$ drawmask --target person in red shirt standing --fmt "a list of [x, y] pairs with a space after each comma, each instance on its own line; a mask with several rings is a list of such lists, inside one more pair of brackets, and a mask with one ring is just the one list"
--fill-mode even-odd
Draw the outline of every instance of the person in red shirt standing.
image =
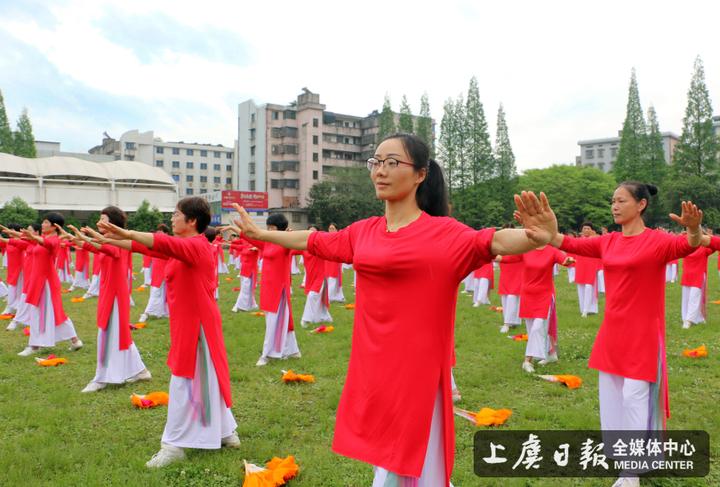
[[90, 267], [89, 252], [79, 247], [74, 247], [75, 255], [75, 276], [69, 291], [73, 291], [75, 288], [88, 289], [90, 284]]
[[[165, 269], [168, 258], [160, 257], [154, 257], [143, 255], [143, 258], [150, 257], [151, 261], [148, 266], [152, 271], [150, 275], [150, 292], [146, 308], [139, 318], [139, 322], [146, 322], [150, 316], [161, 318], [169, 316], [165, 278]], [[161, 223], [157, 227], [157, 232], [161, 232], [168, 235], [170, 231], [166, 224]]]
[[[599, 277], [599, 272], [602, 267], [600, 259], [582, 256], [575, 257], [575, 281], [577, 288], [581, 317], [585, 318], [590, 314], [598, 314]], [[592, 238], [598, 236], [591, 222], [583, 222], [581, 229], [581, 234], [583, 238]]]
[[27, 244], [17, 245], [13, 242], [21, 237], [21, 226], [17, 224], [9, 224], [10, 227], [0, 226], [3, 232], [12, 238], [1, 240], [7, 259], [7, 281], [8, 287], [7, 300], [7, 304], [2, 314], [12, 314], [17, 313], [23, 284], [23, 277], [28, 280], [30, 276], [23, 276], [23, 266]]
[[142, 266], [141, 271], [143, 275], [143, 284], [138, 288], [144, 289], [149, 286], [151, 286], [152, 276], [152, 257], [143, 254], [142, 259]]
[[[309, 323], [333, 322], [329, 309], [329, 279], [325, 275], [325, 270], [328, 269], [328, 264], [332, 264], [338, 267], [342, 264], [336, 262], [326, 261], [313, 255], [307, 251], [303, 251], [303, 260], [305, 264], [306, 274], [306, 282], [304, 287], [304, 291], [307, 297], [301, 322], [301, 326], [307, 327]], [[307, 229], [312, 232], [319, 230], [316, 226], [312, 225]]]
[[238, 267], [240, 274], [240, 288], [236, 302], [232, 309], [232, 312], [243, 311], [251, 311], [258, 308], [255, 298], [255, 292], [257, 280], [257, 263], [259, 255], [258, 248], [238, 238], [237, 240], [238, 244], [233, 243], [237, 249], [239, 262]]
[[[27, 279], [22, 279], [22, 283], [21, 288], [17, 291], [19, 295], [17, 302], [17, 311], [15, 316], [6, 329], [10, 330], [16, 329], [21, 325], [29, 326], [30, 322], [30, 310], [27, 304], [27, 296], [29, 285], [32, 280], [28, 277]], [[11, 238], [8, 243], [13, 246], [20, 248], [24, 253], [22, 265], [22, 276], [33, 276], [33, 271], [34, 254], [29, 251], [36, 243], [32, 241], [25, 240], [21, 238]], [[32, 224], [27, 226], [27, 230], [34, 235], [40, 235], [41, 224]]]
[[489, 293], [494, 287], [494, 267], [492, 261], [475, 270], [473, 274], [474, 280], [473, 307], [479, 307], [481, 303], [487, 305], [491, 304], [489, 298]]
[[[345, 300], [342, 287], [342, 263], [340, 263], [329, 261], [324, 261], [324, 273], [327, 280], [327, 293], [329, 302], [344, 302]], [[333, 233], [338, 231], [337, 225], [331, 222], [328, 226], [328, 232]]]
[[57, 226], [64, 225], [64, 217], [59, 213], [51, 212], [45, 215], [41, 225], [41, 237], [26, 229], [22, 230], [23, 238], [37, 243], [28, 250], [33, 254], [33, 267], [26, 298], [30, 334], [28, 346], [17, 355], [28, 356], [39, 352], [41, 347], [54, 347], [58, 341], [71, 340], [70, 350], [80, 349], [83, 345], [82, 341], [78, 338], [72, 320], [64, 313], [61, 294], [61, 285], [56, 269], [57, 255], [60, 250], [60, 241], [57, 235]]
[[185, 458], [184, 448], [217, 449], [224, 447], [239, 447], [240, 441], [235, 431], [237, 424], [231, 412], [232, 401], [228, 362], [223, 337], [221, 316], [214, 294], [216, 283], [217, 259], [211, 245], [203, 234], [210, 221], [210, 207], [207, 201], [199, 197], [187, 197], [180, 200], [172, 217], [172, 237], [163, 233], [147, 233], [127, 230], [103, 221], [97, 226], [104, 230], [109, 243], [133, 251], [167, 258], [166, 277], [170, 317], [170, 348], [167, 362], [172, 374], [169, 387], [168, 415], [161, 442], [161, 448], [145, 466], [151, 468], [162, 467]]
[[[622, 227], [621, 232], [610, 232], [597, 238], [575, 239], [559, 235], [553, 238], [552, 245], [573, 254], [601, 258], [607, 282], [607, 296], [604, 318], [594, 343], [589, 362], [590, 367], [599, 371], [600, 424], [603, 430], [662, 430], [669, 415], [669, 401], [665, 352], [665, 266], [667, 262], [690, 255], [700, 243], [702, 235], [700, 227], [702, 213], [691, 202], [682, 202], [682, 216], [670, 215], [675, 222], [687, 228], [687, 236], [677, 236], [646, 227], [642, 216], [657, 191], [656, 186], [630, 181], [620, 183], [614, 193], [611, 208], [614, 222]], [[640, 485], [637, 477], [619, 478], [616, 485]]]
[[450, 373], [452, 362], [454, 317], [459, 284], [468, 273], [491, 261], [497, 255], [522, 253], [547, 243], [557, 231], [557, 223], [543, 194], [540, 202], [531, 192], [515, 199], [527, 214], [528, 228], [476, 231], [448, 217], [447, 189], [440, 166], [429, 157], [429, 148], [419, 137], [407, 134], [395, 134], [383, 140], [367, 163], [377, 197], [385, 202], [385, 215], [361, 220], [335, 233], [301, 231], [281, 232], [260, 230], [241, 207], [235, 206], [241, 216], [237, 222], [247, 237], [298, 250], [306, 250], [319, 258], [352, 264], [357, 274], [356, 303], [350, 359], [347, 376], [338, 408], [333, 446], [335, 452], [374, 465], [374, 485], [416, 485], [420, 487], [448, 487], [453, 467], [454, 437]]
[[[500, 256], [499, 260], [500, 274], [498, 292], [501, 298], [503, 319], [503, 324], [499, 331], [502, 333], [508, 333], [510, 328], [518, 326], [523, 322], [519, 316], [520, 297], [522, 285], [522, 277], [523, 265], [521, 261], [513, 262], [504, 262]], [[515, 228], [510, 224], [503, 226], [503, 228]]]
[[708, 259], [715, 251], [707, 247], [701, 246], [692, 253], [683, 259], [682, 274], [681, 280], [682, 292], [681, 310], [682, 324], [682, 329], [688, 329], [693, 325], [705, 322], [706, 314], [707, 294], [707, 275]]

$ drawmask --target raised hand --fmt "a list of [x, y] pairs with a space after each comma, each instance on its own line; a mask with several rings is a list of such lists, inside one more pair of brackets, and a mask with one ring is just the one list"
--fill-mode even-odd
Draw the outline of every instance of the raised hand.
[[697, 206], [690, 201], [683, 201], [681, 204], [681, 215], [679, 215], [672, 213], [668, 216], [679, 225], [687, 228], [690, 230], [694, 230], [699, 229], [701, 222], [702, 224], [703, 212]]
[[131, 235], [130, 230], [125, 229], [117, 226], [109, 222], [99, 221], [97, 224], [98, 228], [104, 232], [104, 238], [108, 239], [119, 240], [129, 240]]
[[234, 202], [233, 206], [240, 216], [233, 220], [237, 227], [237, 229], [250, 238], [255, 239], [262, 240], [263, 231], [256, 225], [248, 213], [238, 204]]
[[514, 197], [517, 209], [515, 213], [515, 218], [523, 225], [527, 237], [536, 247], [540, 247], [549, 243], [558, 232], [557, 221], [556, 217], [549, 204], [549, 202], [545, 194], [541, 192], [539, 198], [532, 192], [523, 191], [520, 195], [515, 195]]
[[13, 230], [9, 228], [2, 225], [0, 225], [0, 230], [4, 233], [11, 237], [17, 238], [21, 238], [22, 234], [19, 231]]

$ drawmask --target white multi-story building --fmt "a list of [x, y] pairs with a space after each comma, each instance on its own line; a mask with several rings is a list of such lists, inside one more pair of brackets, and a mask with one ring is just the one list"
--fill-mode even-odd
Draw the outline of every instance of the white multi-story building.
[[[577, 141], [580, 148], [580, 155], [576, 157], [576, 165], [595, 167], [605, 172], [610, 172], [617, 157], [621, 138], [619, 133], [617, 137]], [[680, 138], [672, 132], [663, 132], [662, 137], [666, 163], [670, 164], [677, 144]]]
[[117, 140], [105, 134], [102, 144], [89, 150], [90, 154], [112, 155], [116, 160], [125, 160], [142, 162], [161, 169], [170, 175], [176, 183], [180, 197], [228, 189], [233, 189], [233, 178], [235, 162], [235, 148], [221, 145], [163, 141], [161, 138], [155, 137], [153, 131], [141, 132], [132, 130], [125, 133]]

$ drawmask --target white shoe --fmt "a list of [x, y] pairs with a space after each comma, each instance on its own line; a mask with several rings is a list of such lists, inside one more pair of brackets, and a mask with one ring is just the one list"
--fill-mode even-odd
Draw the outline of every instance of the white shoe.
[[640, 487], [639, 477], [619, 477], [611, 487]]
[[68, 350], [72, 351], [76, 351], [83, 347], [83, 342], [78, 338], [75, 342], [71, 342], [70, 346], [69, 346]]
[[268, 359], [265, 357], [261, 356], [256, 363], [256, 366], [264, 366], [268, 364]]
[[237, 313], [238, 312], [238, 308], [234, 306], [231, 310], [233, 313]]
[[68, 292], [70, 292], [74, 291], [75, 287], [74, 289], [74, 286], [70, 286], [72, 287], [68, 288]]
[[233, 432], [232, 434], [221, 439], [221, 446], [228, 448], [240, 448], [240, 440], [238, 436], [237, 432]]
[[586, 313], [582, 313], [581, 316], [581, 318], [587, 318], [588, 316], [588, 314]]
[[146, 381], [151, 380], [152, 376], [148, 369], [143, 369], [142, 371], [135, 375], [129, 378], [124, 382], [128, 383], [132, 383], [140, 381]]
[[532, 364], [531, 362], [523, 361], [522, 368], [523, 371], [530, 373], [535, 373], [535, 369]]
[[17, 321], [13, 320], [12, 320], [6, 328], [7, 331], [12, 331], [17, 329], [19, 324], [18, 323]]
[[477, 308], [478, 306], [479, 308], [480, 304], [479, 302], [475, 302], [474, 304], [473, 302], [473, 307]]
[[183, 448], [173, 446], [161, 443], [161, 449], [146, 463], [146, 467], [151, 468], [161, 468], [175, 462], [180, 461], [185, 459], [185, 453]]
[[304, 328], [308, 328], [308, 322], [306, 321], [301, 321], [301, 327]]
[[461, 400], [461, 395], [458, 389], [454, 389], [450, 392], [452, 392], [452, 402], [455, 403], [460, 402]]
[[501, 327], [500, 332], [501, 333], [508, 333], [509, 331], [509, 326], [506, 324], [505, 324]]
[[546, 359], [543, 359], [538, 362], [539, 365], [546, 365], [550, 363], [556, 362], [558, 361], [558, 357], [556, 353], [548, 355]]
[[300, 351], [297, 352], [289, 355], [288, 358], [293, 358], [298, 359], [302, 356]]
[[686, 320], [687, 321], [683, 321], [682, 329], [688, 329], [690, 328], [692, 324], [691, 322]]
[[139, 317], [138, 321], [141, 322], [146, 322], [148, 319], [148, 315], [145, 313], [144, 313]]
[[105, 383], [101, 383], [92, 381], [80, 392], [85, 393], [92, 392], [96, 392], [105, 388], [108, 385]]
[[23, 350], [16, 355], [20, 356], [25, 357], [41, 352], [39, 348], [34, 348], [30, 346], [23, 348]]

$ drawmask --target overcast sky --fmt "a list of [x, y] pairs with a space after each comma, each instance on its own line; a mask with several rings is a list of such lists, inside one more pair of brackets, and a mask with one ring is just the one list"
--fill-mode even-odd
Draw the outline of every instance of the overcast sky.
[[164, 139], [232, 145], [237, 136], [237, 104], [251, 97], [257, 102], [288, 103], [305, 87], [318, 94], [329, 111], [363, 116], [380, 107], [387, 92], [397, 111], [403, 93], [417, 112], [421, 94], [427, 91], [438, 130], [444, 101], [467, 91], [470, 76], [476, 76], [494, 144], [497, 107], [503, 103], [519, 169], [573, 162], [579, 151], [576, 141], [615, 135], [623, 123], [631, 68], [636, 67], [643, 110], [654, 104], [662, 130], [680, 133], [694, 59], [699, 54], [704, 61], [707, 83], [716, 113], [720, 94], [719, 1], [706, 1], [440, 1], [426, 2], [365, 0], [354, 2], [272, 1], [241, 2], [124, 0], [120, 1], [34, 1], [0, 0], [0, 87], [13, 125], [23, 107], [28, 107], [37, 140], [61, 141], [63, 150], [84, 152], [101, 141], [103, 130], [117, 138], [127, 129], [151, 130]]

